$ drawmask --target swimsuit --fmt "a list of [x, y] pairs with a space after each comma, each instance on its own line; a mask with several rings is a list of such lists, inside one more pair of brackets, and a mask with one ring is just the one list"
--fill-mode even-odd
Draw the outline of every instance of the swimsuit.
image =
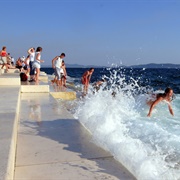
[[5, 57], [7, 53], [4, 51], [2, 51], [1, 54], [2, 57]]

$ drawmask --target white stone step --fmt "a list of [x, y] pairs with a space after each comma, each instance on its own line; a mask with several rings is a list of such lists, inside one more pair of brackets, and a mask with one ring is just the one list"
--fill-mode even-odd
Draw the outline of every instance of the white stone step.
[[20, 78], [19, 73], [4, 73], [0, 75], [0, 86], [7, 86], [18, 85], [22, 84], [20, 82]]
[[49, 85], [21, 85], [21, 93], [49, 93]]

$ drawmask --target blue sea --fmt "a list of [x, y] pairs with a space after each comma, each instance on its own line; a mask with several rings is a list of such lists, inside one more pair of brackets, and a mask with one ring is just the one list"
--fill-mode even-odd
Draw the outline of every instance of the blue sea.
[[[82, 87], [80, 79], [82, 75], [87, 69], [83, 68], [67, 68], [68, 80], [74, 84], [74, 88], [79, 96], [76, 100], [67, 102], [68, 109], [82, 124], [92, 135], [94, 142], [109, 152], [131, 172], [137, 179], [160, 180], [180, 180], [180, 69], [131, 69], [119, 67], [115, 68], [96, 68], [92, 76], [88, 94], [82, 98], [81, 93]], [[151, 117], [147, 117], [149, 107], [146, 103], [146, 100], [155, 92], [163, 92], [166, 87], [171, 87], [174, 91], [174, 97], [172, 104], [174, 116], [171, 115], [168, 110], [168, 106], [166, 102], [159, 103], [154, 109]], [[92, 84], [100, 79], [105, 77], [106, 81], [98, 92], [94, 92]], [[44, 71], [51, 76], [54, 72], [52, 68], [41, 68], [41, 71]], [[112, 92], [115, 92], [115, 97], [112, 96]]]

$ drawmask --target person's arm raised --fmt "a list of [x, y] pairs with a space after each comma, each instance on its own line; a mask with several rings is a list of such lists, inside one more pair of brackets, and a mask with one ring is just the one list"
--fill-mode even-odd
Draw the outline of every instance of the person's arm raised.
[[29, 49], [28, 49], [27, 53], [28, 51], [28, 55], [29, 54], [33, 53], [31, 52], [32, 48], [31, 48]]

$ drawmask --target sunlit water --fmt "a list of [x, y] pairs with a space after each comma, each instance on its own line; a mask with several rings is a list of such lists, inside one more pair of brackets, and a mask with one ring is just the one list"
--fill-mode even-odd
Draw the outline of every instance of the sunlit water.
[[[176, 98], [172, 101], [172, 105], [174, 112], [174, 117], [168, 112], [167, 102], [162, 102], [155, 107], [150, 118], [146, 116], [150, 107], [146, 103], [147, 98], [150, 97], [150, 94], [153, 89], [152, 87], [140, 86], [138, 78], [136, 80], [131, 77], [127, 79], [125, 74], [116, 72], [116, 70], [110, 71], [109, 76], [105, 76], [107, 82], [98, 92], [94, 93], [91, 87], [88, 94], [88, 95], [83, 98], [82, 97], [72, 102], [68, 102], [69, 109], [80, 122], [89, 130], [93, 137], [93, 139], [98, 145], [107, 150], [133, 174], [138, 179], [155, 179], [159, 180], [166, 179], [173, 180], [180, 179], [180, 94], [176, 94]], [[80, 85], [76, 83], [76, 88], [79, 89]], [[116, 93], [115, 97], [112, 96], [112, 92]]]
[[120, 93], [114, 98], [107, 92], [101, 92], [95, 95], [87, 97], [84, 101], [80, 103], [75, 115], [80, 121], [92, 134], [96, 143], [113, 154], [116, 159], [120, 161], [123, 165], [139, 179], [176, 179], [180, 178], [180, 123], [178, 117], [180, 117], [179, 108], [180, 100], [180, 96], [177, 96], [173, 103], [173, 107], [175, 115], [174, 118], [170, 115], [167, 108], [167, 104], [160, 103], [153, 112], [152, 118], [148, 118], [147, 115], [149, 107], [145, 103], [146, 96], [140, 96], [136, 98], [127, 96]]

